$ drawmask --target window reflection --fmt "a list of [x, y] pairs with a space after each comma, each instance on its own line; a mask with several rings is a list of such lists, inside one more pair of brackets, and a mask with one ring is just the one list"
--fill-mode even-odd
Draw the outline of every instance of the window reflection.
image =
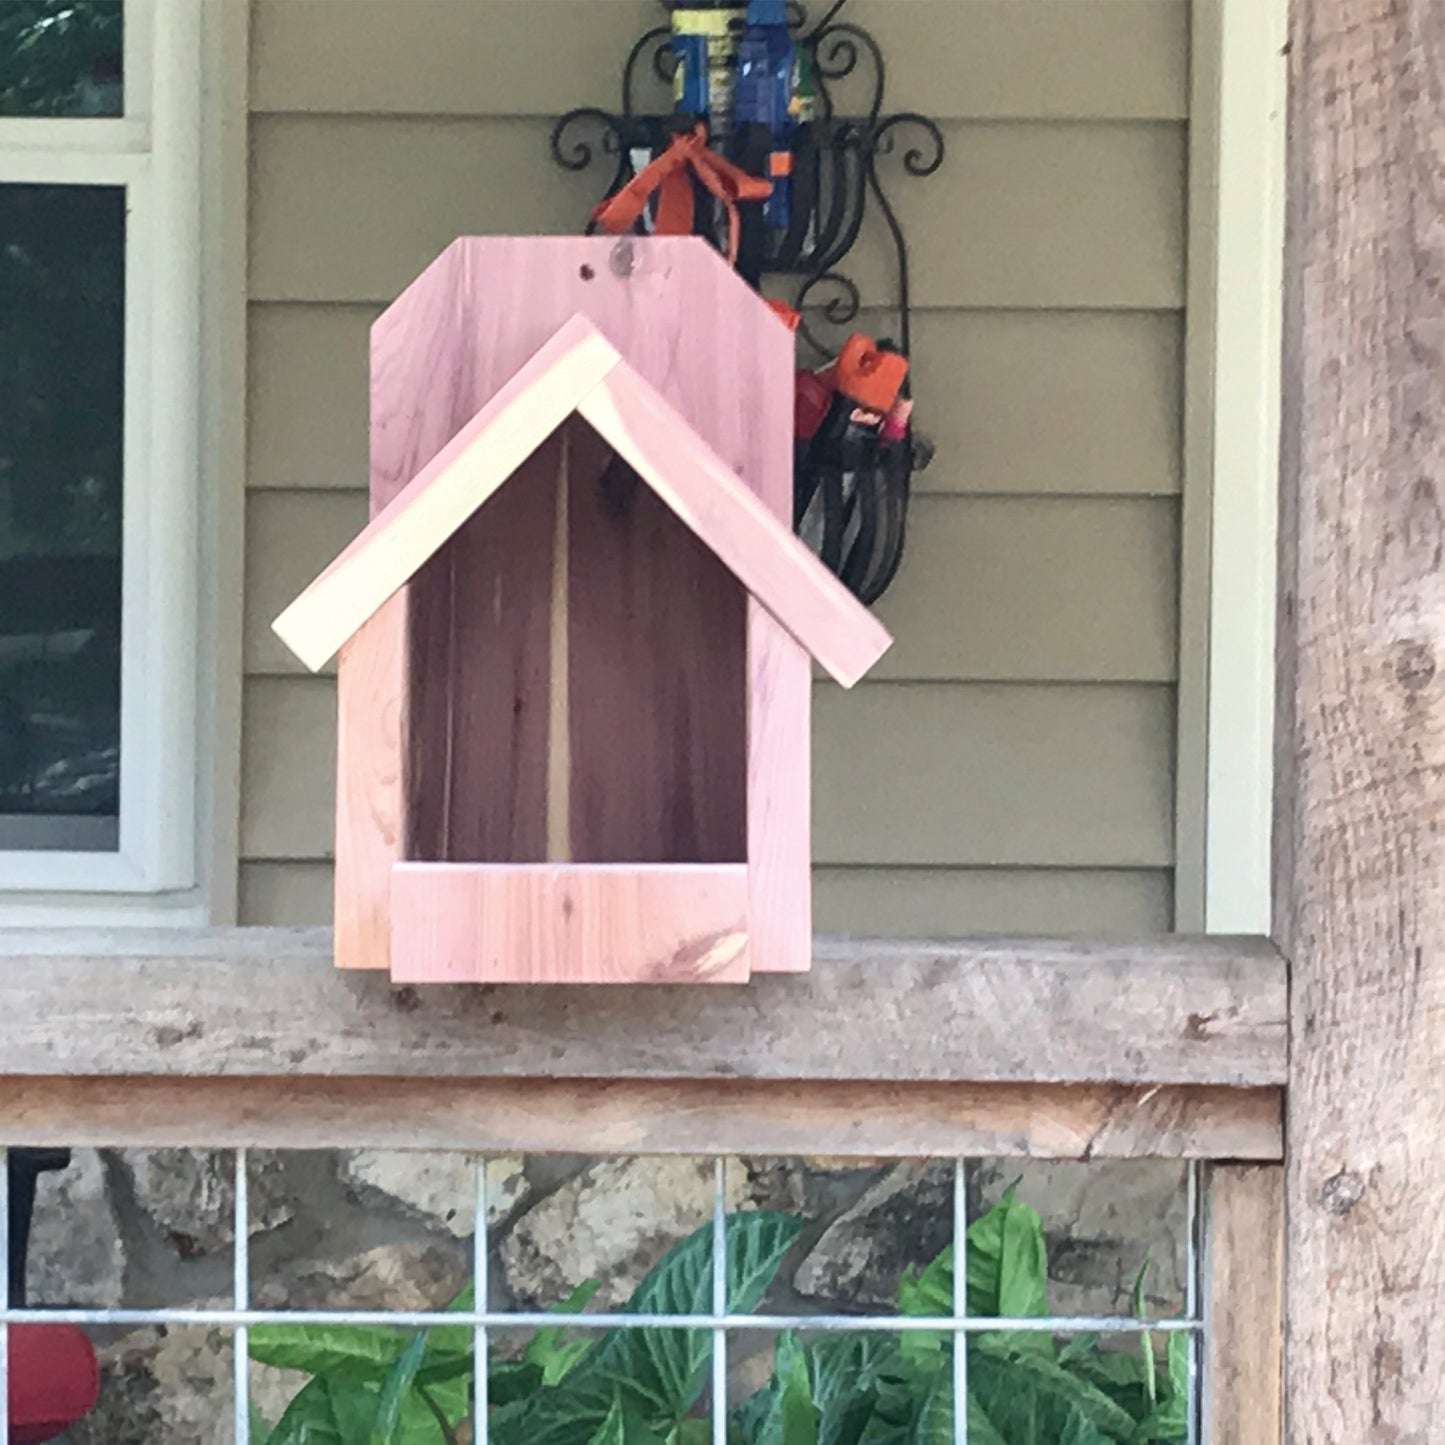
[[0, 116], [58, 117], [67, 116], [113, 117], [123, 113], [123, 0], [0, 0]]
[[125, 202], [122, 188], [98, 186], [0, 185], [0, 846], [113, 850], [118, 842]]

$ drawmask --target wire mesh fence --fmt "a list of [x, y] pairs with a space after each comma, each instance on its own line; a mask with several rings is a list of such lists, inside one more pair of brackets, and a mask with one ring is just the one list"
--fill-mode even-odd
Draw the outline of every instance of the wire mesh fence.
[[[941, 1404], [947, 1424], [925, 1437], [969, 1445], [971, 1402], [971, 1353], [983, 1343], [1005, 1339], [1112, 1340], [1161, 1336], [1180, 1341], [1168, 1356], [1184, 1361], [1184, 1403], [1177, 1433], [1158, 1437], [1199, 1442], [1199, 1379], [1204, 1323], [1201, 1312], [1202, 1209], [1197, 1168], [1187, 1169], [1183, 1313], [1173, 1316], [1031, 1313], [1014, 1315], [970, 1311], [970, 1208], [966, 1159], [952, 1162], [950, 1296], [936, 1310], [908, 1313], [771, 1311], [737, 1302], [729, 1273], [736, 1244], [729, 1230], [728, 1159], [712, 1159], [712, 1199], [705, 1307], [690, 1309], [492, 1308], [487, 1160], [475, 1161], [475, 1221], [470, 1250], [470, 1290], [446, 1309], [257, 1308], [251, 1290], [251, 1193], [247, 1151], [234, 1152], [230, 1305], [154, 1307], [21, 1307], [10, 1299], [7, 1271], [0, 1270], [0, 1445], [13, 1445], [10, 1411], [11, 1330], [31, 1324], [70, 1324], [94, 1328], [152, 1326], [176, 1329], [207, 1327], [230, 1333], [233, 1343], [232, 1445], [253, 1445], [251, 1331], [272, 1326], [372, 1327], [413, 1332], [470, 1332], [470, 1376], [465, 1404], [466, 1436], [475, 1445], [492, 1442], [495, 1401], [488, 1395], [500, 1337], [519, 1330], [572, 1331], [593, 1340], [609, 1332], [693, 1331], [705, 1344], [704, 1374], [709, 1387], [699, 1401], [713, 1445], [726, 1445], [740, 1437], [729, 1397], [730, 1338], [753, 1331], [777, 1340], [789, 1331], [810, 1338], [941, 1340], [947, 1353], [947, 1389]], [[10, 1209], [5, 1151], [0, 1150], [0, 1258], [8, 1257]], [[1145, 1351], [1153, 1371], [1153, 1346]]]

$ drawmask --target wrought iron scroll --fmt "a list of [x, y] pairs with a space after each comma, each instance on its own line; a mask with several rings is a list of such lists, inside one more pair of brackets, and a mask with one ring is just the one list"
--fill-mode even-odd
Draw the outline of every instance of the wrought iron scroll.
[[[911, 350], [913, 301], [908, 240], [888, 190], [899, 159], [904, 176], [923, 179], [937, 173], [945, 158], [945, 138], [937, 121], [916, 112], [886, 112], [887, 64], [881, 46], [867, 30], [840, 17], [850, 0], [835, 0], [811, 29], [802, 4], [789, 5], [799, 44], [807, 49], [818, 89], [817, 189], [811, 211], [777, 252], [763, 258], [761, 274], [779, 277], [804, 317], [799, 329], [805, 343], [824, 357], [832, 352], [828, 339], [854, 321], [867, 302], [844, 266], [863, 233], [874, 206], [881, 215], [893, 262], [894, 295], [876, 304], [897, 317], [897, 342], [905, 353]], [[608, 174], [598, 199], [613, 192], [628, 179], [635, 154], [655, 154], [687, 121], [673, 113], [644, 110], [638, 100], [645, 86], [669, 85], [673, 74], [670, 26], [650, 28], [635, 42], [624, 63], [618, 112], [583, 106], [558, 118], [551, 134], [551, 154], [558, 166], [579, 173], [601, 166]], [[845, 114], [839, 102], [843, 89], [867, 102]]]

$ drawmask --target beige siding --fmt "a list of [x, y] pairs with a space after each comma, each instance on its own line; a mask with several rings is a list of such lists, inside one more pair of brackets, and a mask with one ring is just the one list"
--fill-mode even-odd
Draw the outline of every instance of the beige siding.
[[[925, 307], [1047, 307], [1157, 309], [1183, 306], [1185, 131], [1179, 123], [948, 123], [944, 127], [950, 151], [946, 181], [899, 183], [895, 200], [915, 259], [915, 301]], [[251, 294], [264, 301], [387, 302], [459, 234], [581, 230], [594, 200], [585, 181], [550, 164], [547, 154], [548, 123], [540, 120], [288, 115], [255, 117], [252, 130]], [[886, 297], [890, 284], [882, 236], [868, 234], [856, 248], [850, 270], [867, 297]]]
[[[919, 418], [938, 443], [938, 463], [919, 478], [905, 569], [881, 609], [899, 641], [874, 678], [850, 694], [819, 686], [815, 738], [817, 917], [822, 928], [903, 933], [1156, 931], [1170, 925], [1178, 578], [1188, 16], [1184, 0], [854, 0], [889, 54], [890, 101], [938, 114], [951, 147], [946, 169], [930, 182], [897, 181], [896, 198], [913, 249]], [[571, 104], [615, 103], [616, 70], [630, 42], [657, 14], [644, 0], [257, 0], [253, 3], [248, 476], [241, 903], [245, 921], [300, 924], [329, 911], [335, 684], [303, 673], [269, 633], [269, 619], [355, 529], [365, 512], [367, 334], [373, 317], [456, 233], [578, 229], [597, 182], [556, 171], [545, 158], [549, 116]], [[860, 245], [854, 273], [871, 305], [892, 294], [878, 238]]]
[[[618, 69], [602, 58], [624, 56], [635, 38], [659, 20], [653, 0], [258, 0], [254, 7], [252, 101], [257, 111], [408, 115], [507, 114], [548, 117], [577, 105], [617, 105]], [[944, 118], [1007, 119], [1183, 119], [1187, 111], [1188, 12], [1185, 0], [857, 0], [849, 15], [886, 38], [891, 92], [900, 104]], [[655, 87], [647, 98], [656, 105], [664, 98]]]

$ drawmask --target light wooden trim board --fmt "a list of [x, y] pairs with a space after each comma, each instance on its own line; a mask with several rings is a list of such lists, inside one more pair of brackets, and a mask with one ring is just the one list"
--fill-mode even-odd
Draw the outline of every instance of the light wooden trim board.
[[56, 1078], [0, 1076], [0, 1145], [51, 1144], [59, 1137], [76, 1146], [451, 1149], [493, 1153], [726, 1154], [883, 1158], [993, 1156], [1073, 1159], [1186, 1158], [1277, 1159], [1282, 1149], [1279, 1090], [1170, 1087], [849, 1083], [798, 1083], [785, 1088], [765, 1081], [322, 1078]]

